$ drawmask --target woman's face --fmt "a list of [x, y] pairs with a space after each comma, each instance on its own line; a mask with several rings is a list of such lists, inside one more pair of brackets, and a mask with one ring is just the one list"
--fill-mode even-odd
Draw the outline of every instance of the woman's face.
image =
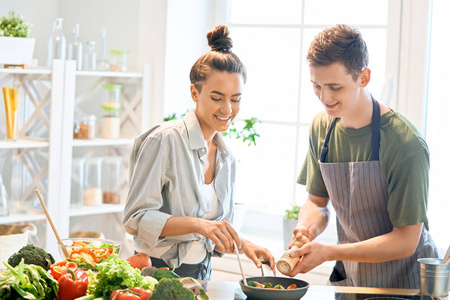
[[195, 86], [191, 84], [191, 94], [192, 98], [196, 103], [196, 107], [195, 112], [199, 121], [203, 134], [205, 138], [213, 136], [215, 132], [221, 132], [226, 131], [239, 112], [239, 108], [244, 84], [244, 80], [242, 74], [214, 71], [212, 71], [208, 79], [203, 84], [200, 93]]

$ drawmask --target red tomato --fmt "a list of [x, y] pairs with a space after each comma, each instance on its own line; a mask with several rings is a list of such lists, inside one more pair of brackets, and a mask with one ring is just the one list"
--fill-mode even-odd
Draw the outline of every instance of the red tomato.
[[111, 300], [148, 300], [152, 294], [152, 290], [148, 289], [144, 289], [140, 287], [135, 287], [131, 289], [120, 290], [116, 290], [111, 294], [110, 299]]

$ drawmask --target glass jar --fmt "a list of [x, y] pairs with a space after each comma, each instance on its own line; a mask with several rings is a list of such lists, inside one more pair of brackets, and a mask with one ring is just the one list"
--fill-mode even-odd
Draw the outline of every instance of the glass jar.
[[121, 106], [119, 100], [119, 94], [122, 86], [118, 84], [106, 84], [101, 86], [105, 92], [104, 102], [101, 106], [102, 110], [102, 114], [101, 131], [102, 138], [109, 139], [115, 139], [119, 138], [120, 134], [120, 122], [119, 113]]
[[125, 72], [127, 71], [127, 57], [129, 53], [129, 50], [109, 50], [112, 55], [112, 57], [110, 65], [110, 71]]
[[90, 158], [86, 158], [85, 163], [84, 171], [83, 200], [83, 205], [88, 206], [102, 205], [101, 173], [101, 165], [102, 159], [100, 158], [92, 157]]
[[96, 119], [95, 115], [88, 115], [90, 116], [84, 115], [81, 119], [77, 116], [74, 117], [74, 123], [73, 138], [76, 139], [91, 139], [95, 138], [95, 131]]
[[79, 208], [83, 206], [83, 188], [84, 170], [84, 166], [85, 160], [82, 158], [73, 158], [72, 161], [71, 187], [71, 199], [70, 206], [73, 208]]
[[105, 204], [120, 204], [120, 182], [121, 166], [122, 158], [118, 156], [112, 156], [110, 157], [104, 157], [102, 165], [102, 180], [103, 202]]

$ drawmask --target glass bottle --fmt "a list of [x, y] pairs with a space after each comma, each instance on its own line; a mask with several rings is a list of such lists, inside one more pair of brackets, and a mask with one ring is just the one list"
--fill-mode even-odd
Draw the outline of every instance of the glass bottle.
[[111, 156], [109, 157], [104, 157], [102, 165], [102, 180], [103, 202], [105, 204], [120, 204], [120, 184], [121, 164], [122, 158], [118, 156]]
[[5, 186], [4, 187], [2, 176], [0, 176], [0, 217], [9, 215], [9, 210], [8, 199]]
[[101, 126], [102, 138], [113, 139], [119, 138], [120, 134], [120, 122], [119, 113], [121, 106], [119, 99], [119, 95], [122, 85], [118, 84], [106, 84], [101, 86], [104, 90], [106, 95], [105, 95], [103, 104], [101, 105], [102, 111], [102, 117]]
[[74, 208], [78, 208], [82, 207], [83, 203], [83, 198], [84, 170], [84, 166], [85, 160], [82, 158], [72, 158], [72, 164], [71, 187], [71, 199], [70, 206]]
[[109, 61], [108, 61], [106, 55], [107, 57], [107, 28], [103, 26], [101, 33], [100, 57], [97, 63], [97, 66], [99, 70], [104, 71], [108, 71], [110, 67]]
[[96, 56], [95, 41], [88, 41], [86, 44], [86, 48], [84, 56], [84, 70], [91, 71], [95, 71], [96, 69]]
[[82, 70], [83, 60], [83, 43], [80, 37], [79, 32], [80, 25], [76, 24], [73, 29], [71, 39], [68, 45], [68, 52], [67, 59], [76, 61], [76, 70]]
[[97, 157], [92, 157], [90, 158], [86, 158], [85, 162], [84, 175], [83, 203], [83, 205], [88, 206], [102, 205], [101, 173], [101, 163], [102, 159]]
[[47, 66], [51, 68], [53, 59], [66, 59], [66, 40], [64, 34], [63, 27], [62, 29], [62, 24], [63, 18], [57, 18], [54, 22], [52, 31], [48, 40]]

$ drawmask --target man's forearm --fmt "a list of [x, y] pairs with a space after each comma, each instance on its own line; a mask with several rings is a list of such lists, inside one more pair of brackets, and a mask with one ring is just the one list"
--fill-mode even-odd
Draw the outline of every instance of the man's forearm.
[[389, 233], [372, 238], [364, 241], [353, 243], [334, 245], [326, 245], [327, 261], [339, 260], [365, 262], [373, 263], [382, 262], [406, 258], [413, 254], [417, 246], [420, 236], [421, 228], [422, 224], [417, 224], [415, 225], [399, 227], [395, 228]]
[[308, 237], [310, 240], [314, 240], [317, 236], [323, 232], [327, 226], [329, 217], [329, 212], [326, 206], [326, 199], [321, 197], [321, 201], [316, 201], [309, 196], [305, 203], [302, 207], [299, 214], [298, 221], [295, 232], [298, 229], [302, 228], [307, 228], [309, 232]]

